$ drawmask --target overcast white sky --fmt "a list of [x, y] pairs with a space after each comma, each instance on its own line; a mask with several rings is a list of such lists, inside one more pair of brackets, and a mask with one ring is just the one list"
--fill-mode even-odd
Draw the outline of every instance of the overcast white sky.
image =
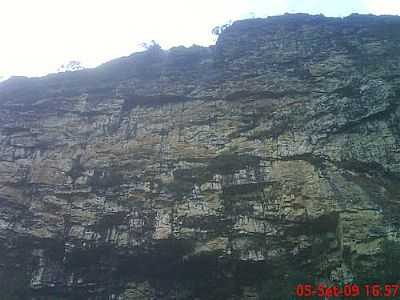
[[224, 24], [231, 20], [282, 14], [286, 12], [305, 12], [315, 14], [322, 13], [327, 16], [346, 16], [354, 12], [380, 14], [400, 14], [400, 0], [33, 0], [0, 0], [0, 77], [14, 75], [39, 76], [56, 71], [62, 64], [72, 60], [79, 60], [87, 67], [92, 67], [112, 59], [140, 50], [140, 43], [155, 40], [165, 49], [180, 45], [189, 46], [193, 44], [208, 45], [214, 42], [211, 30], [214, 26]]

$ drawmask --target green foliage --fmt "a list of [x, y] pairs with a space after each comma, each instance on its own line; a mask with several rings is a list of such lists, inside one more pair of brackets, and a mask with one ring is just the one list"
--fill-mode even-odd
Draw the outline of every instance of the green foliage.
[[372, 261], [368, 261], [366, 262], [361, 259], [352, 267], [357, 272], [357, 281], [359, 285], [366, 284], [370, 284], [374, 283], [379, 284], [396, 283], [400, 281], [400, 243], [386, 239], [385, 239], [381, 245], [382, 249], [381, 255], [374, 256]]
[[83, 70], [84, 68], [80, 61], [76, 60], [72, 60], [67, 63], [62, 65], [61, 65], [59, 69], [58, 68], [58, 72], [70, 72], [74, 71]]
[[166, 54], [158, 43], [153, 40], [149, 43], [142, 43], [142, 47], [146, 50], [136, 54], [134, 67], [136, 75], [137, 75], [144, 79], [152, 79], [161, 75], [162, 67]]
[[229, 22], [223, 25], [214, 27], [211, 32], [212, 32], [213, 35], [219, 36], [221, 34], [232, 25], [232, 21], [229, 21]]
[[[0, 245], [0, 255], [2, 259], [2, 262], [0, 266], [0, 300], [13, 300], [30, 299], [30, 286], [31, 274], [33, 274], [34, 266], [37, 262], [32, 254], [32, 241], [27, 238], [23, 240], [18, 238], [10, 244], [6, 244], [8, 243], [3, 241]], [[18, 251], [14, 250], [16, 249], [21, 249]]]
[[400, 279], [400, 243], [388, 240], [385, 240], [382, 245], [383, 259], [381, 271], [382, 273], [382, 281], [387, 282], [398, 282]]
[[161, 47], [156, 41], [152, 40], [150, 43], [142, 43], [142, 47], [146, 50], [142, 53], [145, 55], [141, 58], [143, 59], [145, 63], [151, 63], [158, 62], [163, 56], [164, 52]]
[[30, 293], [29, 288], [29, 279], [28, 274], [22, 270], [17, 269], [10, 267], [12, 268], [5, 269], [4, 276], [2, 273], [0, 276], [0, 287], [1, 295], [2, 299], [13, 300], [24, 299], [28, 299]]
[[140, 45], [147, 51], [153, 52], [157, 52], [162, 51], [162, 50], [161, 46], [155, 41], [153, 40], [147, 43], [145, 42]]
[[[277, 300], [298, 299], [295, 295], [295, 289], [298, 284], [309, 284], [314, 285], [314, 282], [310, 278], [310, 276], [307, 276], [305, 272], [295, 270], [291, 268], [283, 272], [279, 270], [274, 272], [273, 277], [262, 282], [262, 283], [259, 287], [259, 291], [260, 299]], [[312, 296], [307, 299], [314, 299]]]

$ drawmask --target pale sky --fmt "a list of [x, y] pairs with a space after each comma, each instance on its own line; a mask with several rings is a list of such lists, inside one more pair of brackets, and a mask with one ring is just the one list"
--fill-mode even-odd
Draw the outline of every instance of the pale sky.
[[213, 27], [224, 24], [231, 20], [299, 12], [315, 14], [321, 13], [327, 16], [346, 16], [352, 13], [395, 14], [400, 15], [400, 0], [0, 0], [0, 79], [11, 75], [40, 76], [54, 72], [63, 64], [71, 60], [80, 60], [85, 67], [93, 67], [115, 58], [128, 55], [141, 49], [140, 43], [156, 40], [164, 49], [179, 45], [190, 46], [194, 44], [207, 46], [215, 42], [211, 32]]

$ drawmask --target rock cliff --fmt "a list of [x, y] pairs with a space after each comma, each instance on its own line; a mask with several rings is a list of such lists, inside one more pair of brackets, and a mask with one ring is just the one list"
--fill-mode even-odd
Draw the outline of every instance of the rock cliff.
[[13, 78], [0, 84], [0, 299], [289, 299], [296, 284], [308, 282], [334, 284], [392, 278], [397, 273], [384, 270], [396, 267], [397, 247], [400, 236], [400, 18], [353, 15], [342, 19], [301, 14], [237, 21], [224, 31], [212, 47], [179, 47], [164, 51], [156, 47], [109, 62], [97, 68], [51, 75], [41, 78]]

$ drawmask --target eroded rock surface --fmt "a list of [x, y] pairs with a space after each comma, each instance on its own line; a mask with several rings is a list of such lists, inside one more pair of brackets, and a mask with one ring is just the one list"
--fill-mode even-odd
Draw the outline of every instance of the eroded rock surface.
[[387, 240], [395, 242], [399, 239], [400, 169], [400, 17], [351, 16], [343, 19], [301, 15], [239, 21], [223, 32], [214, 47], [174, 48], [168, 51], [154, 49], [110, 62], [98, 68], [32, 79], [14, 78], [0, 85], [0, 299], [287, 299], [295, 284], [309, 281], [336, 284], [376, 277], [385, 259], [382, 244]]

